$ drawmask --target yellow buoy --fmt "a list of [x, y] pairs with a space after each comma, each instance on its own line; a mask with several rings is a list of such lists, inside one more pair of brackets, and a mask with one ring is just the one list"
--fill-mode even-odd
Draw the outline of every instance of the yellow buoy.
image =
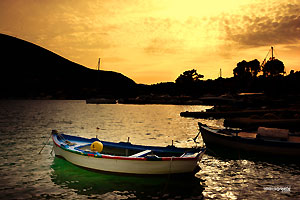
[[96, 141], [92, 143], [91, 146], [91, 151], [96, 151], [100, 153], [103, 149], [103, 144], [101, 142], [97, 141]]

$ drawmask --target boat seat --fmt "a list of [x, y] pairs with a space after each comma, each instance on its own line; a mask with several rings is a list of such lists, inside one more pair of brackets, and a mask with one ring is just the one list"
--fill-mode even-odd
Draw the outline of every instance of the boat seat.
[[195, 153], [184, 153], [184, 154], [179, 157], [195, 157]]
[[134, 154], [128, 157], [141, 157], [145, 156], [150, 153], [151, 153], [151, 150], [144, 150], [144, 151]]

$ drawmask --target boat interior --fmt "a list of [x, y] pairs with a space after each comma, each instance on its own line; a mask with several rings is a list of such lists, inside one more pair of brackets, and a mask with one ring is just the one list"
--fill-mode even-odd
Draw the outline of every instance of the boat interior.
[[[103, 151], [102, 149], [101, 154], [103, 154], [117, 156], [139, 157], [151, 156], [164, 157], [189, 157], [195, 154], [195, 151], [194, 153], [176, 152], [158, 151], [146, 149], [137, 149], [121, 148], [110, 146], [103, 145]], [[89, 144], [87, 145], [85, 145], [78, 148], [83, 151], [92, 152]]]
[[[160, 157], [195, 157], [199, 154], [199, 149], [191, 148], [178, 148], [174, 146], [160, 147], [151, 146], [131, 145], [133, 144], [124, 142], [116, 143], [101, 141], [103, 146], [99, 153], [107, 155], [115, 156], [136, 157], [151, 157], [155, 158]], [[83, 151], [87, 153], [95, 153], [98, 151], [92, 151], [91, 148], [92, 143], [100, 140], [96, 139], [85, 139], [74, 136], [70, 136], [62, 134], [58, 135], [58, 140], [62, 143], [68, 146], [71, 150]]]
[[255, 139], [257, 138], [269, 140], [276, 140], [292, 142], [300, 143], [300, 135], [298, 134], [292, 134], [288, 132], [284, 135], [284, 137], [281, 135], [276, 135], [276, 132], [271, 132], [271, 134], [269, 135], [265, 135], [261, 133], [253, 132], [238, 131], [234, 130], [229, 131], [228, 129], [223, 129], [225, 130], [221, 130], [217, 131], [219, 132], [226, 135], [234, 136], [238, 136], [244, 138]]

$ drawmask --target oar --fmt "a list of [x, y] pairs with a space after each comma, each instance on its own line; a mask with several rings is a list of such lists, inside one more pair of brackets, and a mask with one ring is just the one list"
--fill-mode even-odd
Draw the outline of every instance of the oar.
[[48, 142], [51, 136], [51, 133], [49, 137], [42, 148], [39, 153], [40, 155], [42, 151]]

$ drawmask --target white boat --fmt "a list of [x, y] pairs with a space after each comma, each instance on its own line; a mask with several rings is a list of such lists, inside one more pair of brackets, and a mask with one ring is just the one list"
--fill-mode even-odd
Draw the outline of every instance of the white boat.
[[201, 147], [193, 148], [180, 148], [173, 146], [162, 147], [152, 146], [134, 145], [128, 142], [121, 142], [117, 143], [111, 142], [101, 141], [97, 138], [92, 138], [90, 139], [74, 136], [59, 133], [53, 129], [52, 135], [54, 150], [56, 156], [59, 156], [76, 165], [89, 169], [115, 173], [136, 174], [146, 174], [150, 175], [155, 174], [171, 174], [190, 173], [197, 172], [199, 159], [200, 160], [205, 152], [205, 148]]

